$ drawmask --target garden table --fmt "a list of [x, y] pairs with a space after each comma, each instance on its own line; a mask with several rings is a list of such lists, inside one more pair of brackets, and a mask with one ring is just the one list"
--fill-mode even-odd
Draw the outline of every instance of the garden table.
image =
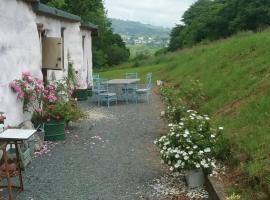
[[[14, 199], [12, 193], [12, 188], [17, 188], [18, 190], [18, 192], [20, 192], [24, 190], [20, 163], [20, 158], [18, 148], [18, 144], [23, 142], [24, 140], [28, 140], [36, 131], [37, 130], [27, 129], [8, 129], [0, 133], [0, 142], [6, 142], [10, 144], [15, 144], [16, 158], [16, 164], [18, 168], [18, 173], [20, 186], [15, 186], [11, 184], [10, 177], [11, 176], [7, 175], [7, 185], [5, 186], [0, 186], [2, 187], [6, 187], [8, 190], [9, 196], [9, 200], [13, 200]], [[8, 163], [7, 162], [7, 158], [4, 158], [4, 163], [7, 168]], [[3, 155], [7, 155], [5, 151]]]
[[[107, 84], [110, 86], [124, 86], [124, 87], [127, 92], [128, 88], [128, 85], [137, 83], [141, 80], [139, 79], [114, 79], [107, 81]], [[126, 94], [126, 103], [128, 103], [128, 97]]]

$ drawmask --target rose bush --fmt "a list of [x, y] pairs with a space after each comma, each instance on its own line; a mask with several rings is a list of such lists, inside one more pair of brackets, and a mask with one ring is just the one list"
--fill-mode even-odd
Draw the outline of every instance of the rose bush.
[[32, 111], [36, 109], [40, 109], [42, 96], [44, 88], [43, 83], [43, 81], [37, 78], [35, 78], [28, 72], [23, 72], [22, 74], [22, 78], [13, 80], [9, 85], [12, 90], [17, 94], [17, 99], [23, 101], [23, 110], [26, 111]]

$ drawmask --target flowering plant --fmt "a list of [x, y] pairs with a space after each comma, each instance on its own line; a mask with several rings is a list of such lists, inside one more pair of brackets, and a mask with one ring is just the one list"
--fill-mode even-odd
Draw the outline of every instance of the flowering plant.
[[175, 171], [188, 170], [197, 169], [201, 168], [208, 172], [214, 167], [215, 145], [223, 128], [213, 129], [210, 127], [209, 118], [207, 115], [201, 116], [197, 112], [192, 110], [188, 110], [185, 117], [181, 118], [180, 122], [173, 124], [169, 124], [170, 130], [167, 136], [164, 136], [154, 142], [156, 143], [161, 150], [160, 151], [162, 161], [170, 166], [170, 170]]
[[59, 101], [63, 101], [67, 102], [72, 95], [73, 91], [68, 85], [65, 79], [63, 80], [62, 80], [51, 82], [45, 87], [43, 95], [43, 101], [45, 104], [53, 104]]
[[39, 109], [42, 96], [43, 89], [44, 89], [43, 85], [43, 81], [37, 78], [35, 78], [28, 72], [23, 72], [22, 74], [22, 78], [20, 79], [13, 80], [9, 85], [12, 90], [17, 94], [17, 99], [23, 101], [23, 110], [26, 111], [30, 111], [31, 107], [33, 109]]

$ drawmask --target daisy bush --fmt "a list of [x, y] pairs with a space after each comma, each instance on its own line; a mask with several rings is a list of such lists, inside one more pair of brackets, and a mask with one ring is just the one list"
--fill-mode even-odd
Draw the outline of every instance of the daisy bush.
[[202, 169], [207, 172], [210, 172], [215, 165], [215, 159], [214, 159], [216, 151], [215, 146], [224, 127], [220, 127], [215, 129], [211, 128], [209, 121], [211, 119], [206, 115], [199, 115], [196, 111], [192, 110], [187, 110], [184, 117], [182, 117], [178, 123], [173, 123], [169, 124], [170, 129], [168, 135], [164, 136], [154, 142], [160, 149], [161, 158], [163, 162], [169, 165], [172, 171], [177, 171], [197, 169], [201, 168]]

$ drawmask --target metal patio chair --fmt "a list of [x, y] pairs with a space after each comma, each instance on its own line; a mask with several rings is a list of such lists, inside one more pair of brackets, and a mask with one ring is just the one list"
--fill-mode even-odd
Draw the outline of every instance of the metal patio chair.
[[93, 79], [92, 94], [95, 99], [96, 97], [96, 101], [98, 101], [98, 96], [102, 93], [108, 92], [107, 91], [107, 89], [102, 87], [101, 86], [101, 85], [104, 80], [105, 79], [102, 79], [98, 77], [99, 78], [95, 77], [97, 78]]
[[[136, 82], [135, 84], [131, 84], [126, 87], [127, 88], [122, 88], [122, 95], [126, 98], [124, 99], [128, 99], [131, 96], [132, 99], [135, 100], [136, 100], [135, 95], [135, 93], [138, 88], [138, 86]], [[127, 72], [125, 75], [125, 79], [138, 79], [138, 73], [136, 72]]]
[[144, 88], [137, 89], [135, 92], [136, 96], [136, 102], [137, 104], [138, 100], [143, 98], [144, 97], [146, 99], [148, 103], [150, 102], [150, 98], [152, 93], [151, 91], [152, 85], [152, 73], [147, 73], [146, 78], [146, 83]]
[[108, 82], [105, 80], [104, 80], [100, 82], [99, 86], [99, 90], [102, 91], [106, 90], [106, 92], [99, 93], [98, 96], [98, 105], [101, 105], [102, 103], [106, 103], [109, 108], [111, 102], [115, 102], [117, 105], [117, 94], [113, 92], [110, 92], [109, 89]]

